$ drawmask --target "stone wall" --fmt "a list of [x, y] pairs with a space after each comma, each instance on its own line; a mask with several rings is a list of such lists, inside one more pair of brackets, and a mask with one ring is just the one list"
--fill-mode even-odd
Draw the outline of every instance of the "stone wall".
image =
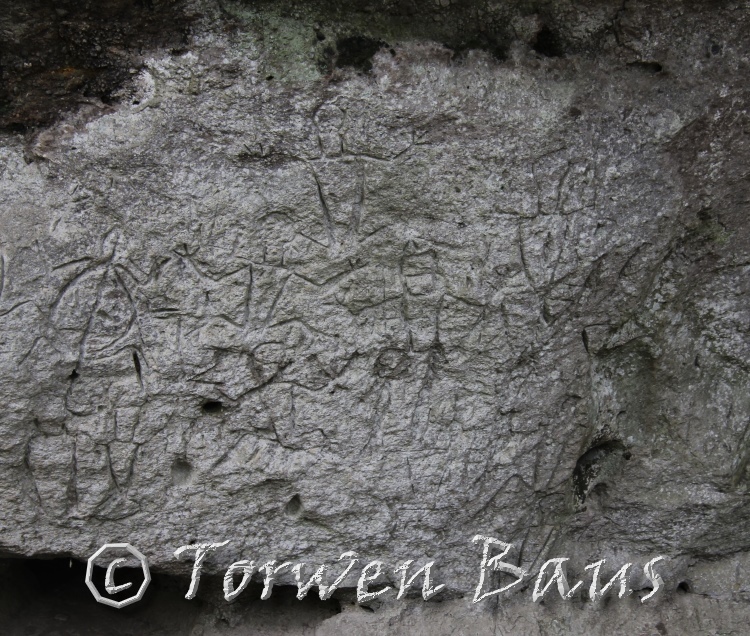
[[[5, 591], [0, 620], [18, 633], [193, 634], [297, 633], [510, 634], [742, 634], [750, 617], [750, 221], [750, 4], [746, 2], [387, 1], [109, 0], [100, 3], [9, 0], [0, 18], [0, 396], [0, 545]], [[261, 575], [235, 605], [223, 601], [221, 577], [239, 559], [331, 565], [332, 576], [344, 551], [356, 551], [361, 561], [330, 601], [298, 600], [292, 572], [281, 574], [272, 600], [259, 601]], [[104, 543], [129, 541], [148, 557], [154, 581], [143, 602], [119, 611], [98, 606], [84, 585], [82, 564]], [[386, 564], [378, 583], [398, 587], [398, 563], [435, 561], [433, 581], [446, 586], [430, 601], [388, 593], [358, 605], [353, 592], [362, 566], [376, 558]], [[474, 604], [481, 554], [477, 533], [513, 544], [504, 560], [529, 572], [517, 589]], [[568, 557], [568, 580], [585, 584], [566, 602], [553, 587], [541, 605], [530, 600], [539, 568], [554, 557]], [[602, 559], [604, 580], [632, 561], [628, 598], [589, 599], [590, 564]], [[230, 540], [205, 560], [198, 598], [185, 601], [192, 561], [173, 557], [179, 545]], [[664, 584], [655, 597], [642, 565], [657, 555]], [[514, 581], [499, 573], [488, 578], [487, 590]]]

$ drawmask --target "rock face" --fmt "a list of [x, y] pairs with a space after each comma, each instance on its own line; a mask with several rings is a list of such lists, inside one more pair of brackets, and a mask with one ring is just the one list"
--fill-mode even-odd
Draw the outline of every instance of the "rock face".
[[[116, 633], [235, 634], [254, 633], [741, 634], [750, 618], [750, 220], [750, 6], [745, 2], [291, 2], [103, 2], [93, 6], [16, 0], [2, 18], [0, 184], [0, 534], [7, 588], [3, 622], [19, 633], [41, 633], [52, 622], [61, 633]], [[160, 584], [151, 605], [115, 616], [84, 593], [68, 623], [21, 594], [22, 562], [53, 557], [84, 561], [104, 543], [124, 541], [144, 552]], [[274, 600], [260, 603], [258, 589], [233, 606], [221, 599], [221, 576], [230, 563], [244, 558], [332, 565], [349, 549], [363, 559], [333, 601], [315, 603], [293, 599], [294, 575], [281, 575]], [[604, 577], [633, 561], [632, 595], [600, 607], [583, 597], [532, 604], [534, 577], [545, 560], [570, 556], [568, 579], [590, 585], [588, 564], [605, 558]], [[435, 561], [433, 580], [446, 586], [431, 602], [385, 594], [364, 609], [349, 599], [363, 565], [376, 558], [388, 566], [379, 582], [398, 586], [398, 563]], [[481, 555], [476, 533], [514, 544], [505, 559], [529, 572], [525, 588], [472, 605]], [[183, 600], [192, 563], [172, 556], [181, 544], [231, 540], [207, 558], [198, 600]], [[645, 604], [644, 563], [660, 554], [663, 589]]]

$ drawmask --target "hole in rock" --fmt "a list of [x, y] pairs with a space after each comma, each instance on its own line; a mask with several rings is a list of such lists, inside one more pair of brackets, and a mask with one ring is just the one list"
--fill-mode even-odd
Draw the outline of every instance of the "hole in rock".
[[601, 497], [606, 497], [608, 491], [608, 487], [606, 483], [597, 483], [591, 490], [590, 495]]
[[184, 485], [190, 482], [193, 472], [192, 466], [185, 458], [181, 458], [174, 461], [171, 471], [172, 481], [174, 485], [179, 486]]
[[296, 517], [300, 515], [302, 511], [302, 503], [299, 495], [294, 495], [288, 502], [285, 507], [285, 511], [288, 516]]
[[712, 212], [711, 208], [702, 208], [697, 212], [697, 216], [699, 220], [705, 223], [712, 221]]
[[687, 581], [683, 581], [678, 584], [677, 588], [677, 592], [679, 593], [686, 594], [690, 592], [691, 591], [689, 583]]
[[201, 408], [204, 413], [211, 414], [217, 414], [221, 413], [223, 409], [223, 405], [220, 401], [212, 400], [208, 400], [202, 404]]
[[575, 467], [572, 478], [574, 494], [580, 505], [585, 502], [589, 489], [589, 484], [599, 476], [602, 464], [606, 458], [614, 453], [618, 453], [622, 456], [626, 451], [624, 445], [618, 440], [612, 440], [595, 445], [585, 452], [578, 460]]
[[336, 66], [340, 68], [345, 67], [351, 67], [366, 73], [372, 70], [372, 58], [382, 46], [388, 46], [382, 41], [362, 36], [352, 36], [339, 39], [336, 43], [336, 48], [338, 52], [338, 56], [336, 62]]
[[78, 379], [79, 375], [76, 369], [75, 368], [71, 373], [69, 377], [72, 380]]
[[663, 67], [660, 63], [653, 61], [636, 61], [628, 64], [628, 66], [634, 68], [639, 69], [647, 73], [653, 74], [657, 74], [663, 72]]
[[547, 26], [543, 26], [537, 34], [533, 47], [536, 52], [546, 57], [561, 57], [564, 53], [559, 36], [548, 28]]

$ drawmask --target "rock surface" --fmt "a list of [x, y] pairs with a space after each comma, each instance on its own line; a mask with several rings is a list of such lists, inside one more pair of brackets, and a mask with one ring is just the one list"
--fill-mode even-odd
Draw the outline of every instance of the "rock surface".
[[[87, 559], [102, 543], [128, 541], [148, 556], [152, 571], [175, 583], [171, 601], [121, 612], [145, 634], [338, 633], [614, 633], [741, 634], [750, 618], [750, 114], [750, 5], [746, 2], [372, 2], [108, 1], [96, 5], [13, 1], [1, 20], [3, 88], [0, 124], [0, 547], [5, 557]], [[258, 601], [227, 605], [221, 598], [221, 574], [239, 558], [333, 564], [346, 549], [389, 565], [386, 581], [398, 585], [392, 567], [407, 559], [436, 562], [435, 580], [447, 586], [432, 602], [383, 596], [366, 609], [350, 602], [359, 569], [332, 605], [298, 602], [284, 588], [294, 577], [282, 576], [275, 613]], [[507, 559], [534, 574], [548, 558], [570, 557], [570, 580], [589, 580], [584, 565], [607, 558], [607, 580], [623, 563], [634, 562], [633, 595], [597, 608], [584, 599], [531, 603], [532, 577], [524, 590], [472, 605], [482, 550], [470, 539], [487, 534], [514, 545]], [[201, 601], [182, 601], [191, 564], [172, 555], [181, 544], [228, 540], [206, 560]], [[644, 605], [642, 564], [659, 554], [664, 590]], [[96, 633], [90, 596], [74, 623], [59, 621], [56, 628]], [[5, 620], [21, 632], [31, 618], [11, 590]], [[182, 618], [168, 627], [147, 622], [148, 613]], [[34, 612], [39, 630], [55, 616]]]

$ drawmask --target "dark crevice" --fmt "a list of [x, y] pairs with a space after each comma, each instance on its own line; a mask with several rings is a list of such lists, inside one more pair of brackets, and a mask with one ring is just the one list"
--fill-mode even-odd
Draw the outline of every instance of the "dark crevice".
[[203, 403], [201, 407], [202, 411], [207, 414], [218, 414], [222, 412], [224, 408], [222, 402], [214, 400], [208, 400]]
[[139, 381], [142, 381], [142, 375], [141, 364], [138, 356], [136, 352], [134, 351], [132, 355], [133, 359], [133, 361], [136, 373], [138, 377]]
[[383, 47], [387, 47], [388, 43], [363, 36], [358, 35], [341, 38], [336, 42], [336, 47], [338, 54], [336, 60], [336, 66], [340, 68], [346, 67], [350, 67], [362, 72], [366, 73], [372, 70], [372, 57]]
[[536, 52], [546, 57], [563, 57], [564, 51], [560, 37], [547, 26], [543, 26], [537, 34], [533, 47]]
[[593, 495], [600, 497], [605, 497], [608, 493], [608, 487], [606, 483], [598, 483], [590, 490], [589, 496]]
[[27, 133], [29, 129], [27, 125], [23, 123], [16, 121], [12, 121], [5, 126], [5, 129], [9, 132], [18, 134], [22, 134], [22, 135]]
[[653, 61], [637, 61], [628, 63], [628, 67], [634, 68], [650, 74], [658, 74], [663, 72], [663, 67], [660, 63]]
[[[627, 452], [624, 445], [619, 440], [613, 440], [600, 443], [588, 449], [577, 461], [572, 478], [574, 495], [578, 504], [583, 504], [591, 491], [590, 486], [600, 473], [601, 466], [605, 459], [611, 455], [617, 454], [624, 459]], [[606, 494], [606, 487], [604, 483], [594, 484], [594, 488], [599, 487], [598, 494], [602, 495]]]

